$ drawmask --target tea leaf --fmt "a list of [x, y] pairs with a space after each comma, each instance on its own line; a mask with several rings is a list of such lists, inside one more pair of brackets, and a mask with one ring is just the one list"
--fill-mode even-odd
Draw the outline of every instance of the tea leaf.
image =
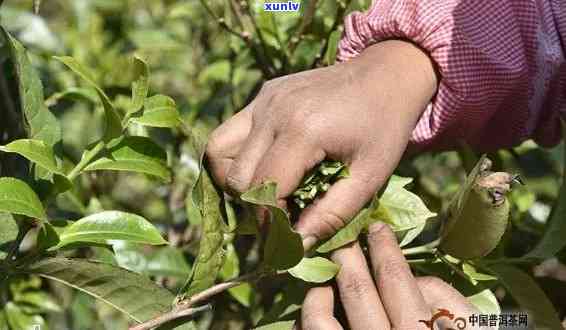
[[497, 299], [491, 290], [487, 289], [482, 291], [471, 296], [466, 297], [468, 301], [474, 305], [480, 312], [482, 314], [489, 314], [487, 315], [493, 314], [498, 315], [501, 313], [501, 309], [497, 300]]
[[[483, 156], [467, 178], [465, 183], [453, 200], [450, 206], [450, 214], [442, 230], [440, 248], [446, 253], [460, 259], [471, 259], [485, 256], [495, 248], [501, 239], [507, 227], [510, 206], [505, 194], [508, 192], [513, 176], [503, 172], [489, 172], [491, 161]], [[494, 202], [495, 188], [501, 199], [499, 203]]]
[[16, 214], [24, 215], [36, 219], [46, 220], [47, 218], [42, 204], [39, 198], [33, 190], [24, 182], [18, 179], [7, 177], [2, 177], [0, 180], [0, 211]]
[[167, 244], [158, 231], [152, 224], [142, 217], [137, 215], [118, 211], [104, 211], [83, 218], [75, 222], [66, 228], [60, 235], [60, 242], [57, 247], [59, 248], [72, 243], [83, 242], [88, 242], [99, 243], [108, 240], [123, 240], [131, 242], [156, 245], [163, 244]]
[[[298, 264], [301, 260], [304, 254], [301, 236], [291, 228], [287, 212], [277, 206], [276, 195], [277, 185], [273, 182], [268, 182], [252, 188], [241, 195], [241, 199], [252, 204], [259, 206], [265, 206], [270, 212], [271, 216], [271, 220], [269, 224], [269, 229], [263, 253], [263, 262], [266, 267], [278, 270], [283, 270], [291, 268]], [[280, 248], [285, 245], [285, 249]]]
[[11, 329], [32, 330], [38, 326], [42, 328], [46, 327], [46, 324], [43, 318], [39, 315], [30, 315], [23, 310], [20, 305], [13, 302], [9, 302], [4, 306], [4, 310], [6, 317], [6, 319]]
[[277, 322], [261, 326], [253, 329], [254, 330], [292, 330], [294, 326], [295, 322], [296, 321], [279, 321]]
[[17, 236], [18, 232], [18, 226], [12, 215], [9, 213], [0, 212], [0, 260], [4, 259], [12, 246]]
[[166, 181], [170, 181], [171, 176], [170, 171], [166, 165], [166, 154], [164, 150], [147, 137], [135, 136], [128, 136], [117, 139], [114, 145], [110, 145], [108, 149], [102, 154], [102, 157], [94, 161], [84, 168], [85, 171], [104, 170], [130, 171], [144, 173], [158, 177]]
[[138, 117], [132, 117], [129, 121], [142, 125], [156, 127], [174, 127], [180, 124], [181, 120], [178, 112], [176, 108], [175, 101], [170, 97], [163, 95], [155, 95], [145, 100], [143, 113]]
[[187, 196], [186, 202], [187, 208], [192, 207], [196, 208], [201, 219], [202, 227], [202, 234], [199, 246], [199, 251], [190, 276], [187, 280], [183, 290], [190, 296], [208, 288], [214, 284], [224, 262], [226, 252], [223, 247], [224, 243], [224, 234], [226, 231], [226, 225], [223, 219], [221, 208], [223, 204], [221, 193], [217, 190], [203, 164], [204, 153], [206, 145], [203, 138], [194, 134], [191, 143], [199, 161], [199, 176]]
[[530, 276], [521, 270], [513, 266], [502, 264], [497, 264], [489, 267], [494, 273], [524, 311], [525, 310], [529, 312], [529, 316], [534, 319], [534, 325], [536, 329], [562, 329], [561, 322], [551, 302], [543, 291]]
[[1, 26], [0, 30], [8, 44], [11, 58], [14, 63], [17, 72], [20, 103], [24, 120], [24, 127], [29, 138], [42, 141], [49, 146], [53, 146], [61, 140], [61, 129], [59, 123], [55, 117], [43, 104], [44, 100], [43, 87], [38, 74], [31, 64], [24, 47]]
[[[563, 238], [566, 237], [566, 221], [564, 221], [566, 214], [566, 169], [564, 169], [563, 176], [563, 181], [549, 218], [544, 235], [535, 248], [528, 253], [524, 258], [539, 258], [544, 259], [552, 257], [566, 246], [566, 240]], [[562, 135], [566, 137], [566, 123], [562, 120]], [[566, 151], [563, 156], [566, 158]]]
[[292, 268], [288, 270], [291, 275], [295, 277], [303, 280], [307, 282], [318, 283], [323, 283], [333, 278], [338, 272], [340, 267], [336, 264], [329, 260], [321, 257], [316, 257], [312, 258], [303, 258], [300, 263], [296, 265]]
[[128, 111], [127, 115], [130, 115], [139, 111], [142, 109], [144, 102], [148, 94], [149, 88], [149, 69], [147, 64], [144, 60], [137, 56], [134, 56], [133, 60], [134, 62], [134, 73], [135, 77], [132, 86], [132, 103], [131, 107]]
[[119, 113], [117, 112], [108, 96], [95, 81], [90, 72], [73, 58], [71, 57], [66, 56], [62, 57], [53, 57], [64, 64], [93, 88], [95, 88], [101, 101], [105, 111], [105, 126], [104, 140], [108, 141], [119, 136], [122, 131], [121, 118]]
[[40, 140], [26, 139], [19, 139], [21, 140], [16, 140], [4, 146], [0, 146], [1, 151], [19, 154], [27, 159], [52, 172], [62, 175], [63, 174], [57, 165], [53, 149], [44, 142]]
[[142, 322], [170, 310], [174, 297], [170, 292], [158, 286], [146, 277], [117, 267], [109, 264], [79, 259], [57, 258], [47, 258], [20, 270], [18, 272], [33, 274], [61, 283], [84, 292], [106, 303], [120, 311], [136, 322]]

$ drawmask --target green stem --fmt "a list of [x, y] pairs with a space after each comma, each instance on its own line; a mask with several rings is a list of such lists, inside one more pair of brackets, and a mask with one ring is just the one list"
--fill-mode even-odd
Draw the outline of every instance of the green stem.
[[437, 250], [437, 248], [440, 243], [440, 239], [431, 242], [424, 245], [411, 248], [404, 249], [402, 250], [404, 255], [407, 256], [419, 254], [434, 254]]
[[105, 141], [99, 141], [93, 148], [85, 153], [77, 165], [67, 174], [67, 178], [71, 181], [73, 181], [88, 164], [104, 149], [105, 145]]

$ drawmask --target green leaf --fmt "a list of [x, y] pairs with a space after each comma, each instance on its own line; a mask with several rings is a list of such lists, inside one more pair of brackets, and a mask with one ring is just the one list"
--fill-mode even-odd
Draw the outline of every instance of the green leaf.
[[112, 306], [137, 322], [142, 322], [170, 310], [174, 297], [170, 292], [158, 286], [146, 277], [108, 264], [79, 259], [57, 258], [47, 258], [18, 271], [25, 273], [31, 273], [69, 286], [84, 292]]
[[199, 251], [197, 257], [193, 266], [191, 276], [188, 278], [183, 290], [190, 296], [202, 291], [208, 288], [214, 284], [224, 262], [225, 255], [224, 244], [224, 234], [227, 230], [223, 217], [223, 213], [221, 208], [224, 204], [221, 193], [217, 190], [203, 164], [203, 159], [206, 145], [203, 138], [195, 134], [190, 137], [193, 150], [195, 152], [199, 165], [199, 174], [186, 199], [187, 208], [196, 208], [197, 212], [201, 219], [202, 227], [202, 234], [199, 246]]
[[277, 206], [276, 195], [277, 185], [273, 182], [268, 182], [252, 188], [241, 195], [241, 199], [252, 204], [265, 207], [270, 210], [271, 219], [263, 253], [263, 261], [266, 267], [278, 270], [285, 270], [293, 267], [299, 263], [303, 257], [304, 253], [301, 236], [292, 229], [288, 215], [285, 211]]
[[93, 88], [95, 88], [102, 103], [105, 111], [105, 126], [104, 140], [108, 141], [119, 136], [122, 132], [121, 117], [114, 107], [110, 99], [102, 89], [95, 81], [90, 72], [73, 58], [71, 57], [66, 56], [62, 57], [53, 57], [64, 64]]
[[14, 296], [14, 301], [18, 303], [27, 304], [32, 305], [40, 309], [42, 313], [49, 312], [61, 312], [62, 310], [55, 300], [47, 293], [42, 291], [27, 291]]
[[39, 198], [33, 190], [24, 182], [18, 179], [8, 177], [0, 178], [0, 211], [16, 214], [24, 215], [33, 218], [44, 220], [47, 218], [44, 208]]
[[[52, 224], [48, 222], [44, 222], [39, 229], [37, 236], [37, 245], [38, 249], [43, 251], [55, 246], [60, 243], [59, 234], [55, 228]], [[56, 221], [59, 223], [61, 222]]]
[[81, 219], [68, 226], [60, 235], [60, 242], [57, 247], [59, 248], [72, 243], [85, 242], [99, 243], [108, 240], [122, 240], [131, 242], [156, 245], [167, 244], [158, 231], [151, 223], [142, 217], [137, 215], [119, 211], [106, 211], [94, 214]]
[[29, 138], [40, 140], [49, 146], [53, 146], [61, 140], [61, 129], [59, 123], [55, 117], [44, 105], [43, 87], [38, 74], [31, 64], [24, 47], [15, 39], [1, 26], [0, 31], [3, 35], [9, 46], [11, 60], [13, 61], [16, 69], [18, 80], [18, 88], [21, 108], [24, 120], [24, 127]]
[[337, 30], [335, 30], [329, 35], [327, 50], [324, 57], [324, 61], [326, 65], [333, 65], [335, 62], [338, 48], [338, 44], [340, 40], [341, 35], [341, 31]]
[[[513, 176], [503, 172], [493, 172], [489, 171], [492, 162], [483, 155], [480, 159], [450, 204], [450, 212], [447, 220], [443, 225], [441, 236], [440, 248], [443, 252], [460, 259], [473, 259], [485, 256], [495, 249], [507, 228], [510, 206], [505, 194], [509, 188], [504, 185], [510, 185]], [[492, 194], [493, 189], [499, 189], [503, 199], [500, 203], [494, 203], [494, 198]]]
[[149, 90], [149, 69], [147, 64], [144, 60], [137, 56], [134, 56], [133, 60], [134, 62], [134, 73], [135, 77], [132, 86], [132, 103], [131, 107], [128, 111], [128, 115], [135, 113], [141, 110], [143, 106]]
[[420, 197], [404, 188], [413, 179], [400, 177], [393, 175], [390, 179], [388, 184], [382, 195], [379, 199], [379, 205], [377, 210], [373, 212], [371, 216], [389, 224], [393, 231], [400, 231], [414, 228], [423, 224], [430, 218], [436, 216], [436, 213], [429, 211]]
[[462, 267], [462, 271], [468, 276], [471, 282], [475, 285], [480, 281], [488, 281], [497, 280], [497, 278], [491, 275], [482, 273], [479, 273], [471, 264], [467, 263], [463, 263]]
[[8, 323], [12, 329], [25, 330], [36, 330], [38, 325], [40, 329], [47, 327], [46, 326], [45, 321], [41, 316], [37, 315], [30, 315], [24, 312], [21, 307], [13, 302], [9, 302], [4, 305], [4, 310]]
[[45, 101], [46, 106], [50, 107], [58, 103], [60, 99], [67, 99], [81, 101], [86, 101], [92, 103], [97, 103], [99, 99], [96, 90], [91, 88], [69, 87], [61, 92], [55, 93], [48, 97]]
[[378, 221], [382, 221], [388, 223], [394, 231], [399, 232], [406, 231], [405, 236], [401, 242], [406, 245], [420, 233], [424, 228], [428, 219], [437, 214], [430, 212], [422, 200], [416, 195], [404, 188], [412, 179], [393, 175], [389, 180], [388, 184], [379, 200], [373, 199], [370, 205], [359, 212], [345, 227], [340, 230], [331, 238], [317, 248], [317, 252], [325, 253], [336, 249], [356, 240], [361, 232], [367, 229], [369, 225]]
[[190, 274], [190, 268], [182, 252], [178, 249], [170, 247], [163, 247], [150, 257], [146, 269], [147, 274], [157, 276], [167, 276], [176, 277], [184, 279]]
[[174, 127], [180, 124], [181, 122], [180, 116], [176, 108], [175, 101], [170, 97], [163, 95], [155, 95], [145, 100], [143, 113], [137, 117], [132, 117], [129, 121], [142, 125], [154, 127]]
[[482, 314], [488, 314], [488, 315], [492, 314], [499, 315], [501, 312], [501, 310], [497, 299], [491, 290], [486, 289], [471, 296], [466, 297], [468, 301], [474, 305], [480, 312]]
[[315, 257], [313, 258], [303, 258], [299, 264], [288, 270], [291, 275], [295, 277], [303, 280], [307, 282], [318, 283], [323, 283], [333, 278], [337, 274], [339, 270], [339, 266], [331, 261], [327, 259], [320, 257]]
[[280, 321], [278, 322], [277, 322], [265, 325], [264, 325], [253, 329], [256, 330], [292, 330], [295, 323], [295, 321]]
[[84, 168], [85, 171], [104, 170], [130, 171], [144, 173], [158, 177], [166, 181], [170, 181], [171, 177], [170, 171], [167, 167], [166, 162], [167, 156], [164, 150], [150, 139], [146, 137], [136, 136], [128, 136], [117, 139], [115, 144], [110, 146], [102, 155], [102, 156], [94, 161]]
[[552, 304], [543, 291], [530, 276], [521, 270], [513, 266], [503, 264], [499, 264], [488, 267], [506, 288], [523, 310], [529, 311], [529, 316], [534, 319], [534, 325], [536, 329], [562, 329], [561, 322]]
[[[528, 253], [524, 258], [537, 258], [546, 259], [552, 257], [566, 246], [566, 240], [563, 238], [566, 237], [566, 221], [563, 220], [566, 218], [566, 167], [563, 172], [563, 178], [561, 187], [557, 198], [556, 199], [547, 224], [545, 232], [542, 238], [535, 248]], [[562, 133], [563, 137], [566, 137], [566, 123], [562, 120]], [[566, 150], [564, 153], [565, 160], [566, 158]], [[566, 149], [566, 143], [564, 148]]]
[[356, 216], [333, 236], [317, 248], [317, 252], [322, 253], [326, 253], [332, 251], [356, 240], [362, 231], [368, 227], [372, 222], [378, 221], [374, 218], [370, 217], [370, 210], [366, 208], [360, 211]]
[[53, 150], [54, 149], [41, 140], [25, 139], [19, 139], [21, 140], [16, 140], [4, 146], [0, 146], [1, 151], [12, 153], [16, 153], [52, 172], [63, 175], [60, 169], [58, 168]]
[[8, 213], [0, 212], [0, 260], [4, 259], [7, 255], [7, 253], [11, 248], [13, 243], [17, 237], [18, 231], [18, 226], [12, 215]]

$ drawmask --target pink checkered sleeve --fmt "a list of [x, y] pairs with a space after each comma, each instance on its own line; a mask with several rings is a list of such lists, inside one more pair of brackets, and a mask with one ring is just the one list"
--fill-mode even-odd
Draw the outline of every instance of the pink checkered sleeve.
[[566, 35], [566, 0], [376, 0], [366, 13], [354, 12], [345, 19], [345, 30], [339, 46], [338, 59], [342, 62], [354, 57], [370, 45], [386, 39], [399, 38], [410, 40], [426, 50], [438, 67], [440, 78], [438, 92], [423, 113], [413, 133], [410, 144], [413, 150], [454, 148], [464, 141], [479, 150], [487, 151], [517, 145], [530, 137], [543, 146], [555, 145], [560, 139], [560, 115], [566, 111], [566, 63], [565, 59]]

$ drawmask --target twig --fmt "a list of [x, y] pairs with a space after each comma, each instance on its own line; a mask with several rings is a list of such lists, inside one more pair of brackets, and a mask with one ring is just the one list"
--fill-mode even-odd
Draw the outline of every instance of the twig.
[[336, 17], [332, 27], [329, 31], [318, 54], [317, 55], [310, 68], [315, 68], [320, 66], [322, 59], [328, 48], [331, 34], [339, 27], [341, 26], [347, 8], [350, 4], [352, 0], [345, 0], [345, 2], [341, 1], [338, 1], [338, 7]]
[[312, 23], [318, 0], [312, 0], [309, 4], [305, 11], [303, 18], [300, 23], [299, 27], [297, 28], [296, 32], [290, 39], [288, 44], [289, 54], [293, 54], [296, 48], [300, 42], [302, 36], [307, 29], [310, 25]]
[[256, 281], [267, 275], [267, 273], [261, 272], [251, 272], [253, 273], [246, 274], [226, 282], [220, 283], [192, 296], [192, 297], [181, 301], [169, 311], [154, 318], [140, 324], [130, 327], [129, 330], [149, 330], [168, 322], [179, 318], [189, 316], [199, 311], [198, 308], [193, 308], [194, 305], [207, 300], [214, 296], [227, 290], [245, 283]]
[[440, 244], [440, 239], [431, 242], [424, 245], [411, 248], [403, 249], [402, 251], [405, 256], [420, 254], [431, 253], [435, 253], [439, 244]]
[[[245, 31], [241, 32], [237, 31], [226, 23], [224, 19], [217, 16], [212, 9], [205, 0], [200, 0], [200, 2], [205, 9], [208, 13], [219, 25], [223, 29], [233, 35], [241, 39], [252, 51], [252, 53], [262, 72], [268, 79], [274, 76], [274, 69], [273, 71], [272, 66], [266, 59], [266, 58], [253, 41], [250, 34]], [[250, 13], [250, 20], [256, 29], [255, 22], [253, 18]], [[262, 39], [259, 33], [260, 39]]]

